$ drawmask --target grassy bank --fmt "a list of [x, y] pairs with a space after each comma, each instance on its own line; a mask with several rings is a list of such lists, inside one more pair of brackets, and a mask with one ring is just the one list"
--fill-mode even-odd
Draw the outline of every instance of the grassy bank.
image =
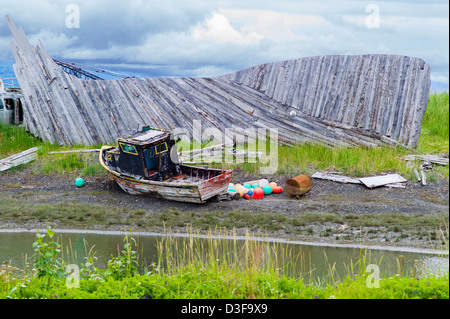
[[[312, 174], [316, 171], [339, 171], [350, 176], [367, 176], [381, 173], [392, 172], [398, 173], [409, 179], [414, 179], [414, 174], [401, 157], [410, 154], [449, 154], [449, 93], [435, 93], [430, 95], [426, 112], [423, 121], [419, 144], [415, 150], [408, 150], [401, 147], [392, 148], [388, 147], [372, 148], [353, 148], [337, 147], [331, 148], [323, 146], [306, 144], [294, 146], [278, 146], [278, 164], [276, 174], [285, 175]], [[82, 146], [62, 147], [43, 142], [26, 133], [24, 128], [0, 124], [0, 159], [35, 146], [40, 146], [39, 157], [36, 163], [36, 172], [45, 173], [55, 172], [90, 176], [105, 174], [94, 157], [83, 154], [49, 154], [53, 151], [62, 151], [71, 149], [86, 148]], [[216, 165], [223, 167], [228, 167], [248, 173], [258, 175], [261, 167], [260, 163], [231, 164], [221, 163]], [[429, 177], [429, 181], [449, 177], [448, 167], [435, 166]], [[101, 146], [94, 146], [91, 148], [98, 148]]]
[[143, 272], [139, 272], [139, 258], [136, 248], [136, 242], [130, 234], [125, 235], [123, 248], [117, 256], [111, 256], [106, 269], [97, 269], [94, 247], [90, 249], [85, 262], [79, 268], [79, 281], [75, 281], [60, 256], [63, 249], [54, 236], [53, 231], [49, 228], [46, 234], [38, 234], [33, 246], [35, 253], [28, 268], [19, 269], [4, 265], [0, 270], [0, 298], [13, 298], [102, 299], [246, 299], [250, 298], [265, 299], [275, 298], [292, 299], [431, 299], [449, 299], [448, 273], [433, 274], [422, 271], [419, 264], [408, 270], [402, 270], [396, 275], [377, 279], [367, 270], [367, 266], [372, 263], [369, 252], [361, 250], [359, 260], [347, 266], [348, 272], [342, 279], [335, 275], [334, 265], [329, 265], [328, 275], [324, 278], [307, 281], [305, 275], [289, 275], [289, 270], [302, 260], [288, 248], [281, 250], [279, 246], [270, 246], [262, 242], [251, 240], [252, 236], [247, 236], [243, 245], [237, 245], [235, 241], [216, 239], [210, 236], [204, 241], [200, 242], [188, 231], [188, 237], [179, 240], [169, 234], [158, 242], [158, 262], [153, 264]]

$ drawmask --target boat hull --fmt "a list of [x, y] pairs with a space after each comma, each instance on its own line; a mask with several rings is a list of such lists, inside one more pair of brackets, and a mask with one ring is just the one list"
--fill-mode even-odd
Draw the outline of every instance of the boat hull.
[[[169, 181], [154, 181], [142, 179], [138, 179], [121, 174], [105, 164], [103, 154], [108, 148], [103, 147], [99, 156], [101, 165], [108, 171], [118, 185], [127, 193], [133, 195], [144, 195], [162, 198], [169, 200], [182, 202], [197, 203], [202, 204], [214, 196], [226, 193], [229, 184], [231, 180], [232, 174], [232, 170], [225, 170], [216, 176], [196, 182], [184, 182], [183, 180]], [[190, 166], [184, 166], [187, 168], [208, 171], [207, 169]], [[217, 173], [219, 171], [211, 168], [209, 171]]]

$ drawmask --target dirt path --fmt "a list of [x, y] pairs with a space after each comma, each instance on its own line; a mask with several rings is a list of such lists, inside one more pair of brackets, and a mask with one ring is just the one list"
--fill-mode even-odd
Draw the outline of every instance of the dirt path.
[[[77, 188], [74, 183], [74, 176], [32, 174], [30, 169], [0, 174], [0, 229], [13, 228], [44, 228], [47, 221], [56, 228], [108, 230], [162, 231], [164, 226], [184, 232], [186, 226], [190, 225], [203, 231], [211, 227], [235, 227], [242, 232], [246, 228], [255, 231], [262, 228], [269, 237], [315, 242], [338, 243], [366, 243], [372, 245], [383, 245], [428, 248], [440, 248], [442, 239], [436, 229], [441, 229], [448, 239], [449, 181], [442, 180], [423, 186], [417, 183], [408, 182], [406, 188], [392, 188], [382, 187], [371, 190], [362, 185], [341, 184], [322, 180], [312, 180], [312, 189], [299, 200], [292, 199], [285, 193], [270, 195], [261, 200], [238, 200], [207, 203], [203, 205], [173, 202], [161, 199], [125, 194], [113, 181], [106, 178], [86, 178], [85, 187]], [[242, 182], [255, 177], [235, 173], [232, 182]], [[287, 176], [274, 176], [270, 180], [284, 186]], [[49, 212], [58, 210], [65, 212], [59, 215]]]

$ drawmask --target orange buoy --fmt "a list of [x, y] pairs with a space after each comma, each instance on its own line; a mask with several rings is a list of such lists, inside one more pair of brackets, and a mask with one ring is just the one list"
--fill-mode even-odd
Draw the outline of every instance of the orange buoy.
[[273, 193], [281, 193], [283, 190], [284, 189], [280, 186], [275, 187], [273, 189]]
[[300, 175], [290, 179], [286, 182], [285, 188], [285, 192], [291, 197], [298, 199], [304, 194], [308, 192], [311, 189], [312, 185], [311, 181], [309, 177], [305, 175]]
[[278, 186], [275, 182], [271, 182], [270, 184], [269, 182], [269, 186], [273, 189], [276, 187], [278, 187]]

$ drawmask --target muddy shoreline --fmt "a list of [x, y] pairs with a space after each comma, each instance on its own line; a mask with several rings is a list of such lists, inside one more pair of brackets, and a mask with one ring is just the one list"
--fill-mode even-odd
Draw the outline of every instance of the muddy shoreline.
[[[47, 222], [56, 229], [76, 229], [94, 231], [122, 231], [130, 229], [136, 232], [162, 233], [167, 226], [174, 232], [184, 233], [189, 225], [203, 233], [216, 225], [230, 229], [236, 227], [236, 235], [244, 235], [249, 229], [253, 233], [261, 233], [266, 237], [289, 241], [299, 241], [318, 244], [359, 245], [429, 249], [439, 249], [444, 243], [435, 232], [448, 233], [449, 185], [448, 180], [440, 180], [424, 186], [408, 181], [405, 188], [391, 188], [383, 187], [370, 190], [362, 185], [345, 184], [313, 179], [311, 190], [299, 200], [292, 199], [284, 193], [270, 195], [261, 200], [211, 201], [203, 205], [173, 202], [157, 198], [127, 195], [111, 180], [105, 177], [85, 177], [85, 185], [79, 188], [74, 185], [74, 177], [60, 174], [36, 174], [28, 167], [21, 170], [0, 174], [0, 229], [45, 229]], [[70, 218], [64, 215], [46, 214], [46, 211], [60, 210], [65, 211], [67, 205], [71, 210], [66, 214], [76, 213], [77, 218]], [[231, 182], [241, 182], [256, 178], [236, 171]], [[283, 186], [289, 176], [271, 176], [270, 180]], [[98, 216], [92, 214], [97, 210], [107, 213]], [[107, 215], [108, 211], [114, 211], [114, 215]]]

